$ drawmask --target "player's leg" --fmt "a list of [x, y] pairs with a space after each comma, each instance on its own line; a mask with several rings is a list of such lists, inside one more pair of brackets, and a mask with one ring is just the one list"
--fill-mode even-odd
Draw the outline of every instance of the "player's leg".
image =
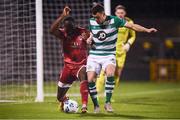
[[95, 81], [96, 77], [96, 73], [93, 71], [89, 71], [87, 72], [88, 80], [88, 87], [90, 96], [94, 105], [94, 112], [97, 113], [99, 112], [99, 105], [97, 97], [97, 91], [95, 82], [96, 80]]
[[67, 91], [68, 91], [72, 84], [72, 81], [74, 80], [70, 80], [71, 78], [70, 74], [70, 70], [68, 68], [64, 67], [60, 75], [60, 77], [58, 83], [57, 96], [57, 100], [60, 102], [61, 106], [60, 104], [61, 109], [60, 107], [61, 111], [63, 107], [63, 102], [68, 99], [66, 96]]
[[116, 61], [115, 56], [112, 56], [112, 58], [110, 58], [107, 60], [106, 61], [103, 65], [103, 69], [105, 69], [105, 73], [107, 77], [105, 85], [106, 100], [105, 103], [106, 103], [105, 106], [105, 110], [108, 112], [113, 112], [112, 106], [111, 105], [111, 101], [113, 90], [114, 90], [115, 82], [114, 76], [116, 67]]
[[118, 87], [120, 83], [120, 79], [122, 71], [124, 67], [126, 57], [126, 53], [122, 53], [118, 55], [116, 52], [116, 60], [117, 66], [116, 64], [115, 78], [115, 86]]
[[60, 104], [60, 108], [59, 109], [63, 111], [63, 106], [65, 101], [69, 99], [68, 98], [66, 95], [67, 92], [70, 87], [70, 83], [69, 85], [63, 83], [59, 81], [58, 84], [57, 96], [57, 100], [58, 100]]
[[[66, 98], [66, 96], [65, 96], [67, 92], [70, 87], [63, 87], [67, 85], [68, 84], [64, 85], [63, 83], [59, 82], [58, 85], [59, 83], [57, 93], [57, 98], [59, 102], [63, 102]], [[61, 84], [61, 85], [60, 86], [60, 84]]]
[[81, 108], [82, 112], [82, 113], [86, 113], [87, 111], [88, 96], [88, 84], [86, 70], [85, 64], [84, 66], [82, 66], [77, 74], [79, 74], [77, 76], [80, 81], [80, 89], [82, 104], [82, 110]]
[[111, 102], [112, 93], [114, 88], [115, 81], [114, 80], [115, 66], [113, 64], [109, 64], [106, 68], [106, 72], [107, 78], [105, 85], [106, 99], [106, 103]]
[[87, 68], [86, 72], [87, 70], [88, 83], [88, 87], [90, 96], [94, 105], [94, 112], [97, 113], [99, 112], [99, 105], [97, 97], [97, 91], [95, 82], [96, 80], [97, 74], [99, 74], [100, 70], [100, 65], [95, 62], [95, 60], [89, 56], [87, 62]]
[[111, 107], [111, 102], [112, 94], [114, 89], [115, 83], [114, 75], [115, 71], [115, 65], [111, 64], [109, 64], [106, 68], [106, 73], [107, 77], [105, 85], [105, 89], [106, 99], [105, 104], [106, 102], [105, 106], [105, 110], [108, 112], [113, 112], [112, 105]]
[[121, 67], [116, 67], [115, 76], [115, 86], [116, 88], [119, 87], [120, 83], [120, 78], [123, 68]]
[[104, 86], [105, 78], [105, 74], [103, 70], [101, 70], [100, 76], [97, 78], [96, 83], [97, 91], [99, 94], [102, 90]]

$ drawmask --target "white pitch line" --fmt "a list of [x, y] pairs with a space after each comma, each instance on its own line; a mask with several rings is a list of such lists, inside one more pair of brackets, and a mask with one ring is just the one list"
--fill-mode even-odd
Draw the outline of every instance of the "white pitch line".
[[14, 100], [0, 100], [0, 103], [4, 102], [2, 103], [7, 102], [18, 102]]
[[[170, 92], [180, 91], [180, 88], [175, 88], [177, 89], [168, 89], [156, 90], [141, 92], [137, 92], [127, 93], [123, 93], [119, 95], [114, 95], [117, 96], [132, 96], [139, 95], [152, 94], [156, 94]], [[72, 94], [68, 94], [68, 96], [78, 97], [81, 95], [78, 93], [70, 93]], [[48, 93], [50, 94], [45, 94], [45, 96], [50, 97], [52, 96], [53, 97], [57, 95], [54, 93]], [[102, 94], [100, 94], [100, 96], [105, 96]]]
[[[167, 89], [155, 90], [142, 92], [138, 92], [126, 93], [123, 94], [123, 93], [119, 95], [115, 95], [118, 96], [134, 96], [138, 95], [153, 94], [157, 94], [164, 93], [164, 94], [168, 92], [180, 92], [180, 88], [177, 88], [173, 89]], [[6, 103], [10, 104], [8, 103], [14, 104], [29, 103], [34, 103], [32, 102], [26, 102], [20, 101], [6, 100], [0, 100], [0, 103]], [[56, 93], [49, 93], [44, 95], [47, 97], [55, 97], [56, 95]], [[78, 93], [71, 93], [73, 94], [68, 94], [69, 96], [76, 97], [80, 97], [80, 94]], [[99, 96], [104, 96], [104, 94], [100, 94]]]
[[175, 92], [175, 91], [179, 92], [180, 90], [179, 88], [175, 89], [168, 89], [156, 90], [150, 91], [140, 92], [128, 93], [119, 95], [122, 96], [130, 96], [139, 95], [152, 94], [166, 93], [169, 92]]

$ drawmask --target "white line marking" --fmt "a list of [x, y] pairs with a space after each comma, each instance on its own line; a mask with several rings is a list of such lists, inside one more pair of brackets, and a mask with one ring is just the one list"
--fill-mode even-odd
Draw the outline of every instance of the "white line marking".
[[0, 100], [0, 104], [2, 102], [16, 102], [18, 101], [12, 100]]
[[[164, 94], [168, 92], [180, 92], [180, 88], [176, 88], [174, 89], [166, 89], [156, 90], [141, 92], [137, 92], [127, 93], [123, 93], [119, 95], [114, 95], [117, 96], [134, 96], [138, 95], [153, 94], [158, 94], [163, 93], [161, 94], [165, 93]], [[8, 103], [8, 105], [10, 101], [11, 104], [18, 104], [21, 103], [19, 104], [24, 103], [34, 103], [32, 102], [25, 102], [21, 101], [9, 100], [0, 100], [0, 104], [1, 102]], [[69, 96], [76, 97], [80, 97], [80, 94], [78, 93], [71, 93], [67, 95]], [[56, 93], [48, 93], [44, 95], [47, 97], [55, 97], [56, 95]], [[100, 97], [105, 95], [103, 94], [99, 94]]]
[[[152, 94], [156, 94], [170, 92], [175, 92], [175, 91], [179, 92], [180, 90], [180, 88], [177, 88], [173, 89], [166, 89], [156, 90], [141, 92], [137, 92], [127, 93], [123, 93], [119, 95], [114, 95], [117, 96], [132, 96], [139, 95]], [[72, 93], [68, 94], [68, 96], [78, 97], [81, 95], [78, 93]], [[48, 93], [44, 95], [48, 97], [49, 97], [53, 96], [52, 97], [57, 95], [54, 93], [50, 93], [48, 94]], [[99, 94], [99, 96], [104, 96], [104, 94]]]
[[180, 89], [178, 88], [174, 89], [169, 89], [155, 90], [143, 92], [139, 92], [129, 93], [119, 95], [121, 96], [130, 96], [139, 95], [152, 94], [157, 94], [162, 93], [173, 92], [178, 91], [176, 92], [180, 91]]

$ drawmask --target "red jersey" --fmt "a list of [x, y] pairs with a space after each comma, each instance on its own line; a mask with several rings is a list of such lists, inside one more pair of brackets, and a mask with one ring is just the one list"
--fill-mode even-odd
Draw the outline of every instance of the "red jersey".
[[71, 37], [67, 36], [67, 33], [62, 29], [59, 30], [64, 34], [62, 35], [64, 35], [62, 40], [62, 44], [64, 56], [64, 62], [65, 64], [78, 65], [86, 64], [87, 56], [88, 55], [87, 48], [86, 39], [83, 39], [82, 34], [83, 33], [87, 33], [87, 30], [82, 28], [78, 28], [80, 27], [76, 28], [75, 32]]

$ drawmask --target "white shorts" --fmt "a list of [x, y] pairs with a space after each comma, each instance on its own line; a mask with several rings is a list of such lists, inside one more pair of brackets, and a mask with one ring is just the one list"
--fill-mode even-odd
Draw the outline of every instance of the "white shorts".
[[92, 71], [96, 72], [97, 76], [98, 74], [99, 76], [101, 69], [105, 71], [106, 67], [110, 64], [114, 65], [115, 67], [116, 65], [116, 60], [115, 55], [103, 56], [97, 56], [89, 55], [87, 61], [87, 68], [86, 70], [87, 72]]

